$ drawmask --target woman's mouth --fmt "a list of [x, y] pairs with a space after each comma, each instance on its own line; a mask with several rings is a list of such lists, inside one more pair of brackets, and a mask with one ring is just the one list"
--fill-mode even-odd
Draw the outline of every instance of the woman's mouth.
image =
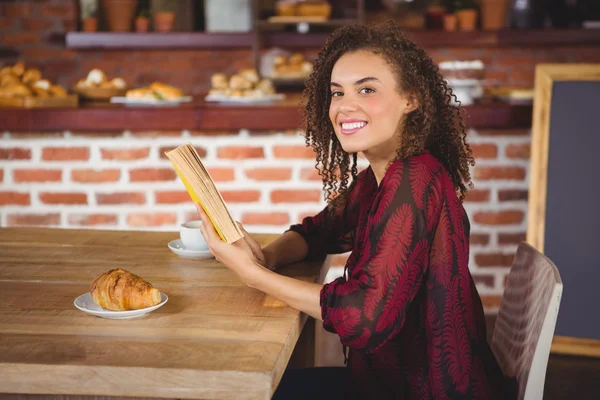
[[340, 127], [341, 125], [341, 133], [345, 135], [350, 135], [356, 133], [367, 125], [367, 122], [358, 120], [354, 120], [356, 121], [345, 121], [341, 122]]

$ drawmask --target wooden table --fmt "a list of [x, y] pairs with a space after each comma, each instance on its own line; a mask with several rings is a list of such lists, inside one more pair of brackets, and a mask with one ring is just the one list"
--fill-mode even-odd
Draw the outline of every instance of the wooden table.
[[[148, 232], [69, 230], [38, 228], [2, 228], [0, 232], [0, 393], [219, 399], [269, 399], [279, 382], [307, 319], [305, 315], [258, 291], [247, 287], [227, 269], [215, 260], [191, 260], [178, 257], [167, 248], [167, 243], [179, 235], [175, 232]], [[111, 320], [94, 317], [76, 309], [73, 304], [76, 297], [88, 291], [91, 281], [97, 274], [119, 266], [139, 275], [170, 297], [167, 304], [142, 318], [127, 320]], [[309, 281], [320, 281], [322, 262], [296, 264], [282, 269], [282, 273]], [[262, 245], [274, 239], [274, 235], [255, 235]], [[313, 354], [298, 354], [310, 362]]]

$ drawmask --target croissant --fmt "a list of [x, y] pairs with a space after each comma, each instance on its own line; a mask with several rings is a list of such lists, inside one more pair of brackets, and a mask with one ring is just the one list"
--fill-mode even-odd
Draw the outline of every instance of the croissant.
[[140, 277], [128, 271], [119, 268], [110, 270], [97, 276], [93, 281], [91, 285], [91, 294], [94, 301], [103, 308], [116, 311], [134, 310], [153, 306], [161, 302], [161, 296], [159, 290], [155, 288]]

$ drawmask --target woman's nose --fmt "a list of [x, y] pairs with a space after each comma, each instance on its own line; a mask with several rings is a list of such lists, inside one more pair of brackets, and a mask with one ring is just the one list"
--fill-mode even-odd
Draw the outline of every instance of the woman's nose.
[[358, 106], [356, 102], [352, 97], [348, 96], [344, 96], [341, 100], [339, 104], [339, 112], [346, 113], [352, 112], [357, 110]]

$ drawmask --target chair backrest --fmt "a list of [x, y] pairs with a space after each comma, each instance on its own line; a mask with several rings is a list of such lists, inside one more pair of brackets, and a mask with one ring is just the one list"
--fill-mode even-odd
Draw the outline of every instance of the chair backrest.
[[519, 399], [542, 399], [548, 360], [556, 323], [563, 285], [557, 268], [548, 258], [527, 243], [523, 242], [519, 244], [505, 288], [494, 329], [491, 345], [493, 351], [505, 375], [516, 377], [519, 384]]

